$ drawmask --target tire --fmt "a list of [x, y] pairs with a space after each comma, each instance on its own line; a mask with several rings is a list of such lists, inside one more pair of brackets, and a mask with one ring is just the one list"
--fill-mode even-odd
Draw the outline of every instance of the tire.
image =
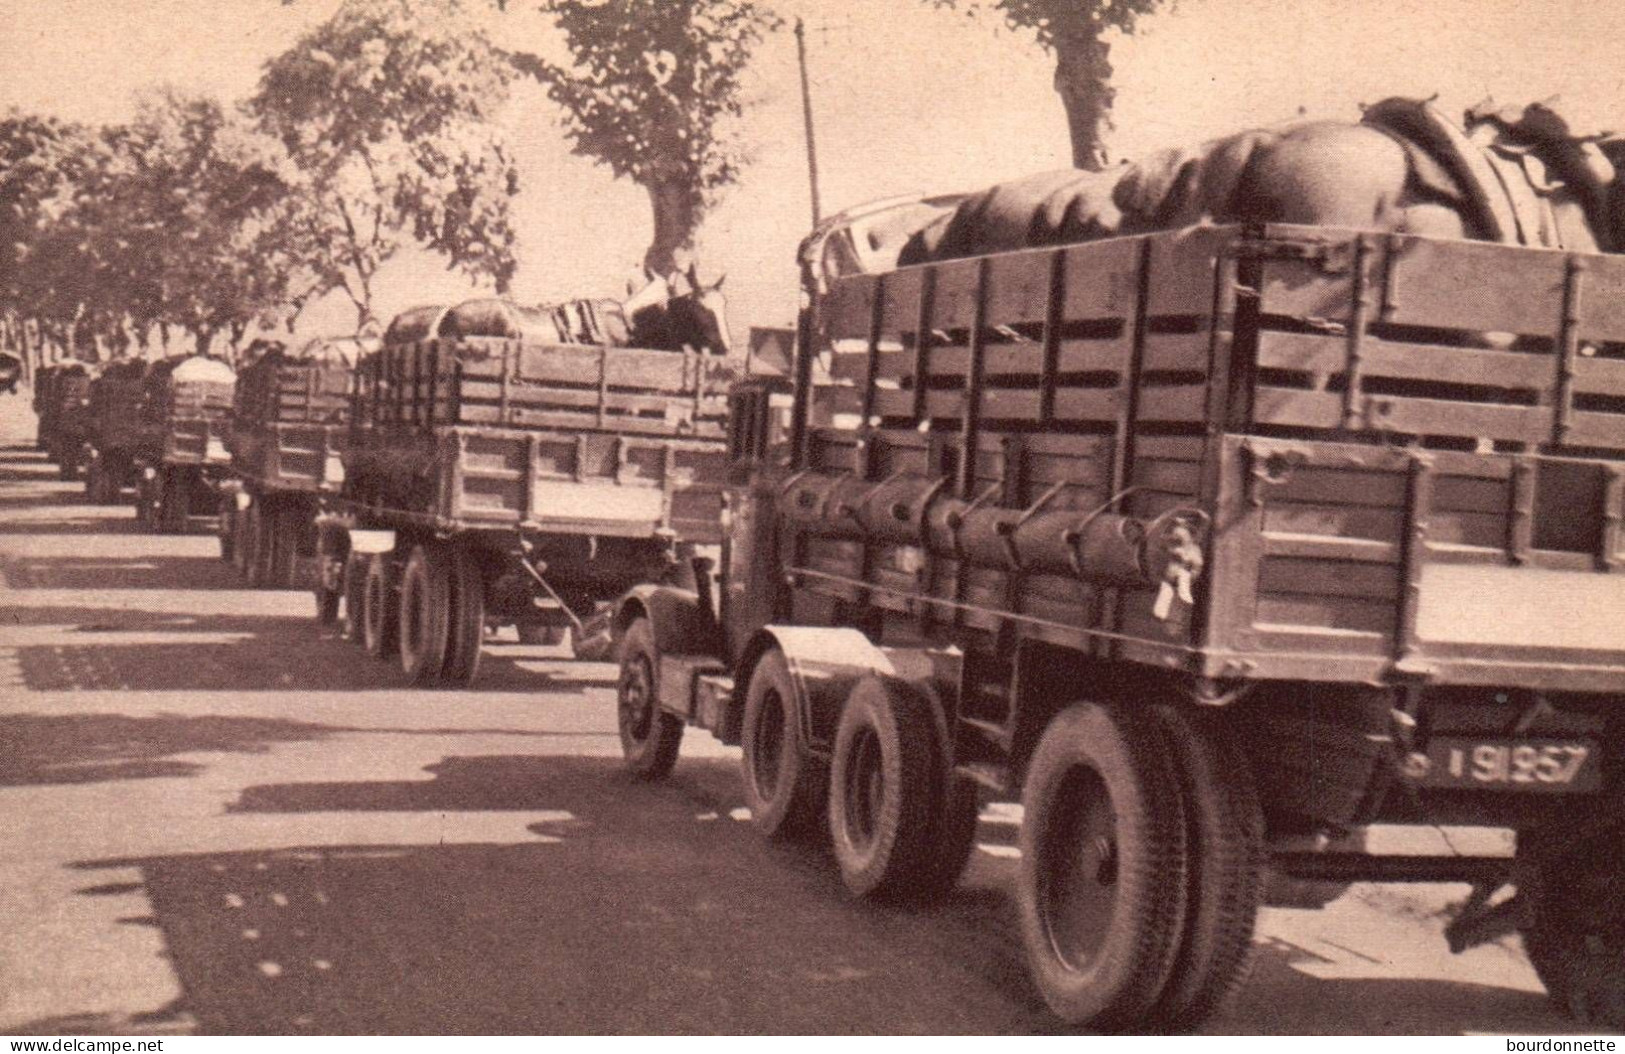
[[1625, 885], [1619, 877], [1619, 862], [1625, 849], [1625, 838], [1617, 832], [1596, 837], [1574, 848], [1566, 846], [1540, 855], [1528, 854], [1520, 843], [1520, 856], [1532, 856], [1533, 889], [1520, 889], [1519, 896], [1533, 894], [1533, 921], [1521, 929], [1525, 952], [1554, 1004], [1576, 1021], [1598, 1031], [1625, 1032]]
[[858, 682], [844, 703], [836, 734], [828, 796], [828, 820], [834, 853], [848, 891], [858, 897], [895, 898], [917, 893], [920, 881], [930, 868], [942, 782], [935, 723], [928, 700], [903, 685], [867, 676]]
[[1211, 723], [1183, 710], [1165, 707], [1157, 708], [1171, 749], [1185, 806], [1188, 871], [1183, 932], [1173, 973], [1151, 1014], [1159, 1026], [1188, 1031], [1221, 1009], [1244, 984], [1251, 969], [1254, 931], [1264, 888], [1265, 852], [1263, 814], [1250, 765], [1242, 752]]
[[442, 675], [443, 682], [449, 687], [462, 687], [471, 684], [477, 675], [481, 656], [485, 617], [484, 584], [478, 559], [472, 550], [458, 545], [451, 551], [451, 605], [447, 646]]
[[799, 737], [795, 686], [782, 650], [775, 648], [765, 653], [754, 668], [747, 690], [741, 731], [743, 791], [755, 825], [767, 838], [815, 836], [821, 833], [828, 790], [827, 770], [806, 751]]
[[374, 657], [387, 660], [395, 655], [398, 644], [398, 602], [390, 581], [389, 557], [384, 554], [373, 554], [367, 561], [362, 593], [362, 627], [364, 648]]
[[627, 767], [636, 778], [655, 782], [669, 775], [677, 759], [684, 728], [682, 720], [661, 711], [657, 688], [658, 654], [648, 618], [637, 618], [622, 637], [620, 652], [620, 671], [617, 684], [617, 713], [619, 734]]
[[343, 572], [344, 590], [344, 634], [347, 639], [359, 645], [365, 645], [364, 625], [362, 616], [367, 578], [367, 559], [360, 554], [351, 552], [346, 559]]
[[414, 686], [431, 686], [440, 683], [447, 652], [451, 606], [451, 559], [446, 545], [430, 541], [412, 547], [402, 575], [398, 619], [398, 653], [401, 669]]
[[936, 833], [933, 839], [931, 858], [916, 882], [914, 897], [922, 901], [935, 900], [952, 891], [957, 884], [974, 850], [980, 812], [980, 788], [974, 781], [949, 775], [936, 819]]
[[1152, 715], [1081, 702], [1059, 713], [1044, 731], [1031, 760], [1024, 787], [1018, 901], [1022, 938], [1031, 977], [1051, 1010], [1069, 1024], [1101, 1030], [1119, 1029], [1137, 1023], [1156, 1001], [1174, 968], [1185, 911], [1186, 829], [1174, 765], [1163, 729]]
[[316, 619], [319, 626], [330, 627], [338, 625], [340, 617], [340, 604], [343, 594], [336, 591], [330, 591], [318, 585], [313, 592], [316, 606]]
[[154, 492], [156, 481], [138, 477], [134, 502], [136, 511], [136, 521], [139, 529], [150, 532], [156, 531], [156, 511], [154, 499]]
[[256, 495], [249, 506], [241, 515], [241, 522], [244, 527], [243, 533], [244, 575], [247, 584], [254, 589], [266, 588], [269, 578], [269, 555], [270, 536], [267, 521], [267, 508], [261, 496]]
[[60, 480], [67, 482], [77, 481], [80, 477], [80, 470], [82, 455], [82, 448], [79, 444], [71, 442], [63, 442], [58, 460], [59, 476]]

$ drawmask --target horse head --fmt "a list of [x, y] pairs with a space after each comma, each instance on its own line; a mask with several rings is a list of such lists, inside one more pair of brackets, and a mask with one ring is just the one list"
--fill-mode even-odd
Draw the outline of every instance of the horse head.
[[700, 283], [694, 267], [690, 266], [686, 274], [675, 273], [667, 279], [650, 274], [650, 284], [626, 301], [625, 312], [631, 324], [631, 342], [634, 346], [675, 351], [689, 348], [715, 355], [728, 355], [731, 349], [731, 340], [726, 321], [726, 305], [721, 290], [723, 277], [708, 285]]

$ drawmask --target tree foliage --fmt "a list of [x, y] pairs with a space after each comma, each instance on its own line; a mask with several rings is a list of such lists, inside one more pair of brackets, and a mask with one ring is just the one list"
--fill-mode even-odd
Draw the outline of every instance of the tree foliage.
[[380, 267], [412, 240], [445, 257], [451, 267], [506, 289], [516, 268], [509, 202], [518, 191], [518, 175], [505, 144], [489, 123], [506, 101], [515, 71], [482, 31], [470, 23], [457, 0], [347, 0], [337, 13], [267, 65], [251, 107], [265, 129], [282, 141], [296, 169], [299, 209], [282, 218], [283, 241], [318, 280], [318, 290], [342, 289], [356, 306], [361, 326], [373, 317], [373, 281]]
[[[650, 195], [654, 216], [654, 235], [644, 265], [664, 275], [681, 264], [705, 215], [722, 190], [736, 182], [748, 158], [734, 125], [746, 108], [743, 75], [756, 48], [782, 21], [763, 3], [746, 0], [543, 0], [536, 8], [553, 19], [566, 45], [569, 60], [555, 61], [536, 53], [514, 53], [514, 65], [536, 77], [564, 113], [565, 129], [576, 153], [608, 167], [615, 176], [632, 180]], [[521, 0], [494, 0], [502, 8]]]
[[1111, 87], [1110, 31], [1133, 34], [1142, 18], [1172, 4], [1173, 0], [926, 0], [935, 7], [957, 9], [973, 17], [996, 19], [1009, 29], [1034, 32], [1038, 43], [1056, 58], [1055, 84], [1066, 114], [1075, 167], [1097, 170], [1106, 166], [1105, 135], [1110, 128], [1110, 114], [1116, 91]]

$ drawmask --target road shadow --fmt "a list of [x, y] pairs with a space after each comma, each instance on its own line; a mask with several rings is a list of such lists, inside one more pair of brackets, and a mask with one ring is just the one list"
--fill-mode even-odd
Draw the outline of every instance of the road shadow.
[[900, 911], [855, 904], [845, 897], [826, 854], [806, 846], [769, 846], [728, 813], [737, 806], [737, 773], [731, 762], [689, 761], [667, 785], [637, 783], [612, 759], [488, 757], [444, 759], [428, 781], [268, 786], [244, 790], [234, 812], [561, 810], [571, 818], [533, 825], [537, 842], [512, 845], [346, 846], [93, 861], [78, 865], [88, 872], [136, 867], [153, 914], [126, 924], [158, 926], [184, 994], [175, 1010], [207, 1034], [668, 1034], [1033, 1032], [1048, 1026], [1019, 983], [1013, 991], [988, 974], [994, 928], [1004, 927], [998, 893], [972, 886], [932, 911]]
[[172, 714], [141, 719], [112, 714], [82, 714], [55, 716], [12, 713], [0, 718], [0, 787], [77, 784], [106, 781], [193, 775], [204, 766], [195, 762], [178, 760], [176, 755], [204, 752], [263, 753], [276, 743], [316, 740], [335, 730], [320, 725], [282, 720], [217, 716], [181, 717]]

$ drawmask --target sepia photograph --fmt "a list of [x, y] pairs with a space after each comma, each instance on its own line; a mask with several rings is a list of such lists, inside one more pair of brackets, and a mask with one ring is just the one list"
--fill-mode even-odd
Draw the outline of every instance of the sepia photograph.
[[1581, 0], [0, 0], [0, 1030], [13, 1052], [120, 1036], [159, 1052], [166, 1037], [1100, 1036], [1166, 1047], [1222, 1036], [1485, 1037], [1509, 1050], [1606, 1050], [1625, 1028], [1625, 74], [1625, 6]]

